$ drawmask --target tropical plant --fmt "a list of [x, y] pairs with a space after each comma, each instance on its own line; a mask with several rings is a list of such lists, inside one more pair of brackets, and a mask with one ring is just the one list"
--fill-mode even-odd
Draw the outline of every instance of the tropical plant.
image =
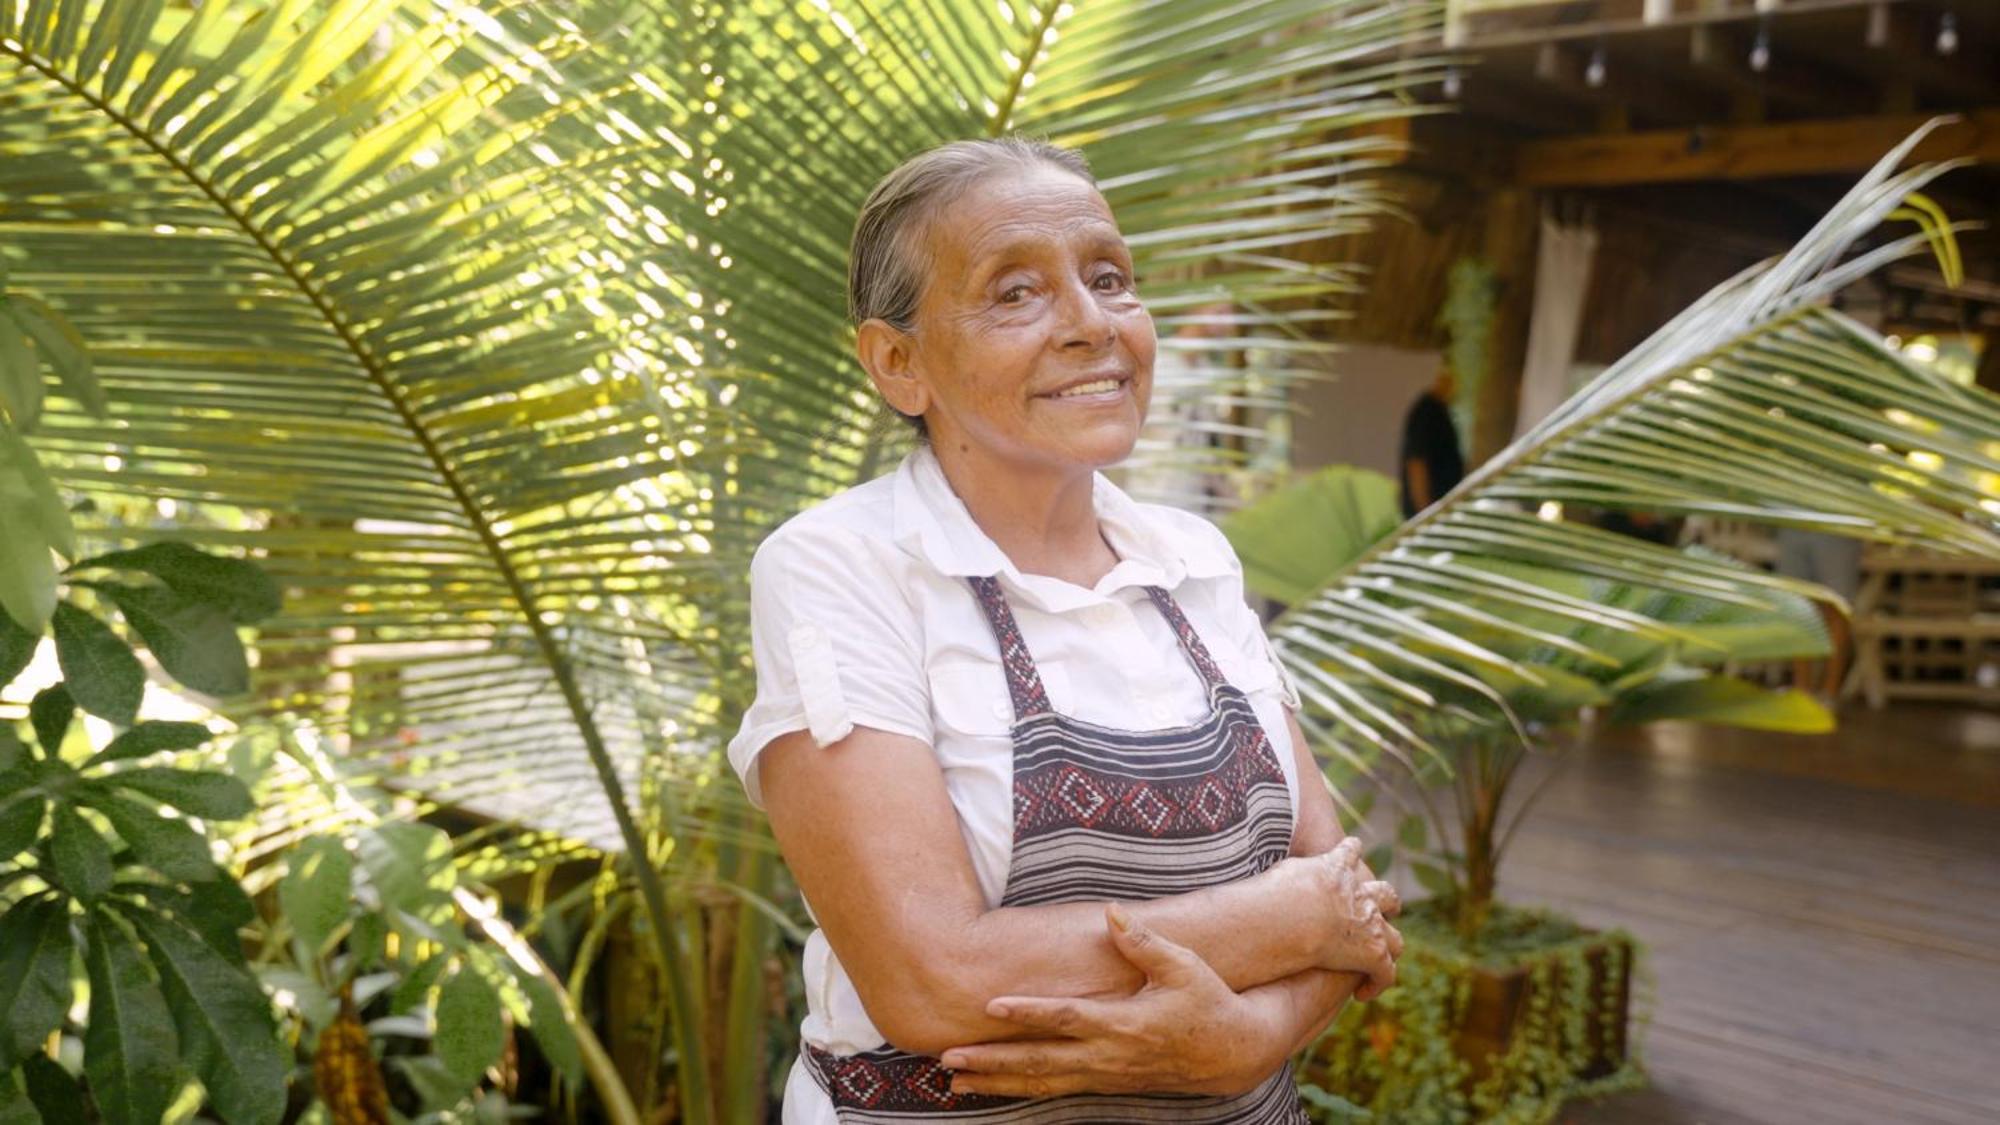
[[[1389, 794], [1404, 811], [1396, 823], [1393, 849], [1420, 885], [1437, 897], [1432, 909], [1454, 928], [1463, 947], [1477, 952], [1487, 936], [1505, 852], [1539, 795], [1564, 764], [1567, 744], [1614, 727], [1670, 720], [1795, 733], [1821, 733], [1833, 729], [1833, 717], [1810, 696], [1795, 690], [1770, 690], [1732, 673], [1738, 663], [1825, 655], [1830, 643], [1818, 613], [1806, 597], [1770, 590], [1759, 608], [1531, 567], [1475, 560], [1468, 567], [1670, 630], [1669, 639], [1469, 596], [1460, 604], [1487, 617], [1460, 625], [1456, 635], [1536, 670], [1537, 683], [1488, 672], [1481, 678], [1501, 695], [1529, 737], [1478, 716], [1412, 714], [1411, 725], [1450, 755], [1447, 762], [1425, 760], [1409, 775], [1390, 774], [1364, 795]], [[1536, 789], [1521, 794], [1514, 784], [1533, 755], [1551, 759]], [[1540, 638], [1524, 643], [1518, 629], [1536, 630]], [[1717, 556], [1704, 561], [1742, 568]]]
[[1247, 592], [1287, 604], [1308, 598], [1347, 565], [1398, 527], [1402, 519], [1396, 482], [1379, 473], [1346, 465], [1330, 465], [1264, 494], [1226, 517], [1221, 525], [1243, 566]]
[[[61, 680], [37, 692], [27, 711], [33, 742], [24, 745], [10, 723], [0, 726], [0, 1080], [0, 1109], [29, 1105], [28, 1119], [81, 1120], [82, 1092], [72, 1075], [42, 1052], [47, 1039], [64, 1028], [71, 1008], [73, 958], [84, 965], [89, 999], [80, 1066], [96, 1109], [111, 1125], [149, 1125], [160, 1120], [180, 1091], [197, 1078], [216, 1114], [229, 1125], [270, 1125], [283, 1110], [288, 1059], [257, 981], [247, 968], [240, 930], [254, 917], [251, 900], [213, 857], [207, 825], [241, 819], [253, 810], [249, 789], [236, 777], [173, 760], [210, 742], [211, 730], [198, 723], [138, 719], [147, 673], [124, 639], [76, 596], [88, 590], [97, 606], [116, 608], [170, 676], [209, 691], [241, 690], [245, 653], [234, 629], [275, 612], [277, 593], [250, 565], [165, 542], [79, 561], [71, 570], [71, 598], [56, 602], [51, 615]], [[29, 665], [43, 638], [0, 612], [0, 687], [10, 683]], [[94, 747], [73, 721], [79, 709], [115, 725], [116, 735]]]
[[[1494, 901], [1502, 855], [1534, 801], [1513, 788], [1517, 773], [1532, 754], [1551, 752], [1587, 716], [1591, 729], [1671, 719], [1802, 733], [1831, 729], [1832, 717], [1801, 692], [1771, 692], [1730, 672], [1731, 665], [1824, 655], [1830, 644], [1818, 610], [1801, 594], [1767, 588], [1752, 605], [1517, 562], [1474, 557], [1461, 565], [1532, 595], [1597, 608], [1596, 620], [1468, 592], [1456, 599], [1453, 636], [1535, 671], [1531, 681], [1493, 667], [1470, 670], [1521, 723], [1519, 730], [1493, 721], [1490, 713], [1399, 708], [1396, 714], [1440, 753], [1410, 760], [1411, 770], [1377, 774], [1365, 785], [1347, 762], [1330, 771], [1355, 820], [1366, 819], [1385, 794], [1399, 813], [1367, 858], [1378, 872], [1403, 859], [1469, 948], [1477, 949]], [[1396, 487], [1385, 476], [1334, 465], [1259, 499], [1224, 522], [1251, 591], [1289, 604], [1309, 598], [1397, 529]], [[1741, 564], [1695, 547], [1675, 556], [1748, 574]], [[1587, 539], [1610, 551], [1640, 542], [1601, 530], [1577, 529]], [[1655, 627], [1650, 633], [1622, 623], [1643, 621]]]
[[410, 1092], [404, 1113], [502, 1112], [511, 1090], [496, 1089], [484, 1080], [518, 1029], [529, 1029], [557, 1078], [574, 1085], [584, 1078], [585, 1060], [563, 998], [535, 958], [523, 961], [467, 932], [453, 841], [428, 823], [388, 822], [337, 835], [314, 836], [292, 848], [277, 889], [290, 958], [259, 963], [257, 972], [298, 1026], [297, 1041], [312, 1059], [312, 1093], [335, 1123], [387, 1120], [392, 1103], [385, 1068]]
[[[235, 523], [185, 529], [199, 543], [251, 553], [288, 591], [286, 614], [260, 628], [250, 701], [223, 706], [247, 730], [274, 722], [352, 781], [554, 831], [628, 859], [625, 875], [665, 981], [682, 1120], [752, 1120], [767, 1092], [765, 958], [790, 917], [769, 837], [723, 776], [718, 746], [747, 699], [746, 560], [766, 530], [805, 504], [885, 468], [897, 440], [853, 367], [840, 298], [851, 215], [874, 180], [909, 154], [943, 140], [1027, 129], [1085, 149], [1135, 249], [1148, 299], [1170, 334], [1180, 310], [1226, 297], [1246, 331], [1209, 347], [1268, 355], [1319, 348], [1307, 335], [1353, 276], [1294, 258], [1292, 248], [1360, 225], [1380, 204], [1369, 172], [1395, 145], [1368, 123], [1414, 111], [1399, 94], [1437, 69], [1395, 48], [1437, 29], [1432, 0], [1116, 0], [870, 5], [593, 0], [561, 5], [436, 4], [421, 0], [96, 0], [0, 5], [0, 251], [10, 292], [73, 323], [117, 408], [98, 420], [58, 398], [32, 438], [39, 461], [68, 489], [241, 511]], [[22, 599], [50, 581], [26, 548], [0, 585]], [[1217, 385], [1272, 386], [1285, 372], [1217, 363]], [[44, 543], [76, 557], [55, 526], [54, 490], [35, 486]], [[0, 457], [0, 502], [13, 503], [28, 457]], [[79, 538], [126, 547], [133, 533], [83, 520]], [[307, 832], [279, 830], [288, 798], [275, 796], [265, 839], [288, 845]]]
[[[1450, 764], [1451, 752], [1413, 718], [1503, 734], [1517, 747], [1528, 741], [1520, 705], [1525, 692], [1556, 692], [1576, 678], [1551, 656], [1618, 674], [1629, 638], [1649, 640], [1672, 666], [1698, 666], [1700, 650], [1727, 651], [1685, 626], [1688, 599], [1745, 612], [1751, 622], [1780, 619], [1793, 595], [1839, 603], [1824, 589], [1603, 531], [1564, 514], [1626, 509], [1755, 520], [1958, 552], [2000, 555], [2000, 401], [1905, 358], [1872, 332], [1827, 307], [1827, 297], [1885, 263], [1934, 245], [1947, 278], [1959, 273], [1952, 230], [1919, 190], [1949, 165], [1897, 170], [1921, 132], [1884, 157], [1793, 251], [1732, 278], [1668, 324], [1437, 503], [1370, 549], [1272, 622], [1274, 642], [1299, 682], [1308, 731], [1337, 766], [1374, 778], [1387, 760], [1412, 773]], [[1635, 605], [1609, 604], [1528, 578], [1550, 572], [1664, 596]], [[1919, 230], [1847, 256], [1850, 249], [1890, 216], [1919, 219]]]

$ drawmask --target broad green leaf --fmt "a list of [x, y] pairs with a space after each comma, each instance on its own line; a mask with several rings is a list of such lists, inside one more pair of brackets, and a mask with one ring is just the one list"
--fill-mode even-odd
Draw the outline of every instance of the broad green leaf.
[[65, 802], [55, 806], [49, 847], [56, 881], [69, 893], [87, 904], [93, 903], [109, 889], [113, 876], [111, 849], [99, 832]]
[[1834, 729], [1833, 717], [1812, 696], [1793, 690], [1773, 691], [1732, 677], [1720, 676], [1701, 679], [1648, 685], [1622, 695], [1608, 717], [1618, 724], [1635, 724], [1664, 720], [1680, 720], [1790, 733], [1823, 733]]
[[152, 882], [129, 882], [119, 884], [115, 889], [131, 893], [174, 917], [198, 933], [218, 955], [236, 965], [245, 966], [243, 930], [256, 919], [255, 906], [233, 878], [220, 878], [181, 886]]
[[137, 942], [103, 911], [92, 915], [87, 925], [86, 965], [91, 992], [84, 1039], [84, 1070], [94, 1099], [107, 1125], [158, 1125], [179, 1085], [176, 1074], [179, 1050], [173, 1017]]
[[1402, 818], [1398, 825], [1397, 842], [1400, 846], [1413, 850], [1423, 850], [1428, 844], [1428, 828], [1422, 816], [1412, 814]]
[[71, 724], [76, 705], [65, 685], [59, 683], [37, 693], [31, 701], [29, 710], [30, 724], [46, 758], [54, 760], [59, 757], [62, 744]]
[[59, 897], [41, 897], [10, 907], [0, 917], [0, 1074], [14, 1068], [22, 1059], [42, 1049], [49, 1033], [59, 1027], [71, 1001], [70, 963], [73, 952], [67, 901]]
[[1401, 519], [1396, 483], [1381, 473], [1335, 464], [1263, 496], [1232, 514], [1221, 526], [1242, 563], [1246, 585], [1253, 593], [1288, 603], [1304, 600], [1373, 544], [1395, 530]]
[[117, 735], [90, 759], [84, 765], [142, 757], [161, 751], [194, 749], [213, 737], [209, 729], [201, 723], [146, 720]]
[[[347, 954], [356, 964], [366, 966], [393, 963], [387, 954], [390, 924], [383, 914], [365, 910], [352, 919], [344, 944]], [[356, 992], [357, 1003], [361, 1003], [361, 992]]]
[[106, 584], [98, 588], [119, 609], [169, 675], [191, 689], [222, 697], [238, 695], [248, 689], [248, 668], [245, 653], [230, 616], [214, 605], [189, 599], [170, 589]]
[[395, 988], [391, 995], [391, 1011], [397, 1013], [404, 1013], [426, 1005], [428, 993], [451, 962], [453, 956], [448, 952], [438, 952], [427, 958], [408, 973]]
[[467, 1085], [477, 1082], [486, 1069], [498, 1060], [506, 1039], [500, 999], [493, 986], [467, 965], [461, 964], [457, 971], [443, 982], [437, 1001], [435, 1051], [448, 1071]]
[[543, 978], [523, 970], [517, 976], [517, 980], [528, 1001], [530, 1030], [545, 1056], [557, 1072], [573, 1085], [580, 1085], [585, 1078], [584, 1064], [575, 1033], [553, 986]]
[[80, 1084], [63, 1066], [44, 1054], [34, 1054], [21, 1065], [28, 1096], [40, 1113], [44, 1125], [87, 1125], [89, 1120]]
[[266, 1125], [281, 1118], [286, 1102], [286, 1080], [291, 1065], [270, 1014], [270, 1002], [256, 982], [245, 971], [221, 958], [195, 933], [178, 922], [149, 911], [131, 909], [124, 912], [144, 939], [175, 1019], [183, 1060], [199, 1075], [217, 1112], [228, 1125]]
[[51, 549], [72, 557], [76, 549], [74, 528], [68, 511], [36, 455], [12, 428], [0, 423], [0, 525], [10, 532], [0, 538], [0, 610], [33, 633], [46, 629], [56, 601], [56, 574]]
[[222, 874], [215, 865], [207, 840], [183, 821], [162, 816], [154, 810], [111, 791], [100, 782], [90, 781], [77, 788], [79, 799], [103, 814], [140, 863], [171, 879], [188, 882], [204, 882], [219, 878]]
[[107, 625], [86, 611], [64, 601], [56, 607], [53, 620], [58, 660], [71, 696], [82, 709], [122, 726], [132, 723], [143, 697], [146, 680], [144, 668], [126, 645]]
[[1831, 644], [1824, 627], [1803, 624], [1783, 617], [1775, 617], [1769, 620], [1706, 622], [1690, 622], [1680, 625], [1684, 630], [1713, 642], [1722, 652], [1716, 655], [1705, 654], [1697, 650], [1686, 654], [1687, 658], [1718, 662], [1726, 659], [1745, 662], [1820, 658], [1830, 654]]
[[249, 815], [254, 806], [248, 787], [234, 777], [208, 770], [167, 767], [140, 767], [103, 775], [103, 783], [136, 791], [190, 815], [213, 821], [233, 821]]
[[35, 777], [29, 766], [21, 765], [10, 770], [0, 771], [0, 865], [6, 865], [39, 839], [45, 811], [46, 802], [40, 791], [32, 789]]
[[354, 903], [351, 858], [339, 838], [315, 837], [302, 842], [288, 854], [286, 874], [279, 885], [280, 904], [286, 917], [308, 949], [316, 952], [324, 948], [328, 938], [346, 918]]
[[29, 631], [18, 624], [8, 613], [0, 612], [0, 687], [7, 686], [31, 662], [40, 641], [40, 635]]
[[182, 541], [161, 541], [137, 548], [94, 556], [74, 564], [70, 569], [106, 568], [149, 573], [187, 601], [216, 607], [238, 624], [253, 624], [277, 613], [282, 599], [277, 586], [263, 570], [252, 562], [209, 553]]
[[[4, 774], [28, 762], [32, 756], [27, 747], [14, 732], [11, 723], [0, 724], [0, 774]], [[0, 787], [0, 795], [10, 791]]]
[[1443, 869], [1431, 864], [1412, 862], [1409, 866], [1419, 885], [1435, 896], [1443, 897], [1453, 894], [1456, 888], [1451, 876]]
[[17, 432], [32, 433], [40, 417], [45, 390], [39, 364], [19, 324], [13, 317], [11, 303], [4, 295], [0, 295], [0, 405], [5, 407], [7, 417]]
[[0, 1125], [42, 1125], [42, 1118], [38, 1109], [31, 1100], [19, 1076], [15, 1073], [0, 1071]]
[[1364, 857], [1364, 861], [1371, 871], [1375, 872], [1378, 877], [1386, 878], [1394, 859], [1394, 852], [1392, 844], [1384, 843], [1371, 848]]
[[399, 909], [421, 917], [444, 898], [455, 883], [455, 870], [450, 866], [451, 839], [439, 829], [423, 824], [394, 822], [376, 825], [361, 832], [357, 838], [359, 857], [385, 908]]
[[104, 417], [107, 413], [107, 405], [84, 340], [66, 318], [42, 301], [17, 294], [10, 297], [15, 318], [24, 332], [35, 344], [62, 381], [65, 391], [94, 415]]

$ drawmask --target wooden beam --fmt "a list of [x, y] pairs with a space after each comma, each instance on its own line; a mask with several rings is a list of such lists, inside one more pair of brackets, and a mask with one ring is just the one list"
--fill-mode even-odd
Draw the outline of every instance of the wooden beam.
[[[1583, 136], [1526, 143], [1518, 149], [1514, 182], [1525, 187], [1585, 187], [1702, 180], [1737, 180], [1864, 171], [1929, 119], [1929, 115], [1915, 114], [1748, 126], [1700, 127], [1606, 136]], [[1980, 162], [2000, 162], [2000, 110], [1984, 110], [1964, 115], [1936, 130], [1911, 154], [1913, 162], [1967, 157]]]

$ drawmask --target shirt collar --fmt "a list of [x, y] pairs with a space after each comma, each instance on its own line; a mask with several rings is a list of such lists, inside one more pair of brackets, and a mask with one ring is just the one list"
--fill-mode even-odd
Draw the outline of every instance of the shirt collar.
[[959, 577], [999, 576], [1005, 584], [1052, 612], [1102, 600], [1124, 586], [1159, 585], [1173, 590], [1186, 578], [1218, 577], [1232, 572], [1231, 562], [1207, 538], [1178, 533], [1158, 511], [1136, 502], [1101, 473], [1093, 474], [1093, 505], [1110, 544], [1121, 561], [1092, 591], [1048, 576], [1022, 574], [974, 520], [947, 480], [932, 448], [922, 444], [902, 460], [893, 483], [894, 538], [941, 573]]

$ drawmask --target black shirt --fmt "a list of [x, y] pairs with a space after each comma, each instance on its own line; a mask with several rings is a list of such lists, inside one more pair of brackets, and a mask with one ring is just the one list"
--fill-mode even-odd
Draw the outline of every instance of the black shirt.
[[1398, 463], [1403, 513], [1406, 518], [1415, 515], [1418, 509], [1413, 499], [1408, 469], [1410, 460], [1422, 460], [1428, 471], [1429, 500], [1433, 502], [1458, 484], [1464, 476], [1464, 463], [1459, 444], [1458, 435], [1447, 404], [1428, 389], [1412, 406], [1405, 420], [1401, 454]]

